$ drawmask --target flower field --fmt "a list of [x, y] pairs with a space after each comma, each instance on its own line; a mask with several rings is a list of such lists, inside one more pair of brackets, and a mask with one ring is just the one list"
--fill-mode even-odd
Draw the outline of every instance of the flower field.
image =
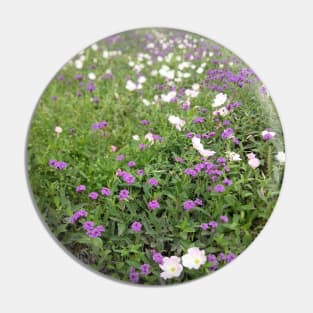
[[100, 41], [83, 50], [65, 65], [51, 81], [40, 98], [31, 122], [27, 144], [27, 172], [34, 201], [47, 226], [62, 245], [81, 261], [100, 273], [119, 280], [148, 285], [166, 285], [188, 281], [214, 272], [229, 263], [242, 253], [261, 231], [271, 214], [278, 198], [283, 176], [285, 159], [283, 135], [278, 115], [268, 91], [253, 70], [229, 50], [210, 40], [188, 32], [170, 29], [155, 28], [135, 30], [115, 35]]

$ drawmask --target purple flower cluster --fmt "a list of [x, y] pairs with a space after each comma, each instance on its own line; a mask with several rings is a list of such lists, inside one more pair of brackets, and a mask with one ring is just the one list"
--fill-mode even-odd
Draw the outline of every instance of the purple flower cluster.
[[197, 206], [201, 206], [203, 205], [203, 201], [202, 200], [197, 198], [196, 200], [190, 200], [190, 199], [185, 201], [183, 204], [183, 206], [184, 210], [188, 211], [196, 207]]
[[81, 209], [77, 211], [73, 213], [73, 214], [70, 219], [70, 223], [73, 224], [78, 220], [83, 217], [87, 217], [88, 213], [85, 210]]
[[257, 80], [256, 76], [252, 70], [246, 68], [240, 70], [238, 74], [234, 73], [230, 70], [226, 68], [224, 69], [215, 69], [207, 71], [207, 77], [205, 81], [205, 86], [213, 91], [221, 92], [229, 87], [229, 84], [234, 84], [239, 87], [243, 87], [245, 85]]
[[139, 273], [134, 269], [136, 268], [131, 267], [130, 269], [129, 278], [130, 282], [134, 283], [138, 283], [139, 281]]
[[140, 123], [142, 125], [149, 125], [150, 123], [150, 121], [146, 120], [141, 120]]
[[80, 185], [76, 187], [76, 192], [78, 192], [78, 193], [86, 190], [86, 186], [84, 185]]
[[231, 137], [231, 135], [232, 137], [234, 132], [232, 128], [228, 128], [224, 130], [223, 131], [221, 135], [221, 136], [223, 139], [227, 139]]
[[124, 189], [120, 191], [119, 194], [119, 200], [123, 200], [122, 201], [127, 199], [129, 196], [129, 191], [125, 189]]
[[60, 161], [59, 161], [52, 159], [53, 160], [49, 160], [49, 166], [53, 167], [58, 170], [62, 170], [64, 169], [68, 166], [66, 162]]
[[94, 227], [94, 223], [91, 221], [86, 221], [83, 225], [84, 230], [85, 230], [87, 235], [92, 238], [95, 238], [100, 237], [105, 230], [104, 226], [100, 225]]
[[157, 252], [154, 250], [152, 250], [151, 253], [153, 261], [159, 264], [162, 264], [163, 262], [163, 257], [161, 253]]
[[155, 178], [152, 178], [148, 179], [147, 183], [150, 185], [155, 187], [158, 186], [158, 180]]
[[92, 200], [97, 200], [97, 199], [99, 195], [97, 192], [90, 192], [89, 194], [89, 198]]
[[136, 162], [134, 161], [129, 161], [128, 164], [129, 167], [134, 167], [136, 164]]
[[135, 178], [133, 175], [125, 171], [119, 171], [117, 175], [126, 183], [129, 185], [130, 185], [134, 184], [136, 179]]
[[95, 123], [92, 125], [92, 129], [95, 130], [103, 129], [103, 128], [107, 127], [108, 123], [107, 121], [103, 121]]
[[101, 194], [105, 196], [110, 196], [112, 193], [110, 189], [106, 187], [103, 187], [101, 191]]
[[156, 200], [151, 200], [148, 204], [148, 208], [151, 210], [156, 210], [154, 209], [160, 208], [159, 202]]
[[141, 273], [143, 276], [146, 276], [150, 274], [150, 264], [144, 263], [146, 264], [142, 264], [140, 267]]
[[197, 117], [193, 119], [192, 123], [195, 124], [203, 123], [205, 121], [204, 117]]
[[131, 226], [131, 230], [135, 232], [140, 232], [142, 228], [142, 224], [140, 222], [136, 221], [132, 223]]

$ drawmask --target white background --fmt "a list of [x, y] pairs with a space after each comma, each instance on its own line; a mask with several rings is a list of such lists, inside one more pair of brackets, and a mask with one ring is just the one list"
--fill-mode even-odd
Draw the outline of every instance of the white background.
[[[67, 0], [39, 1], [1, 1], [0, 16], [1, 47], [0, 52], [1, 161], [0, 270], [0, 312], [142, 312], [174, 311], [179, 312], [313, 312], [312, 299], [312, 227], [313, 207], [311, 199], [312, 189], [312, 68], [312, 10], [309, 6], [311, 1], [207, 1], [173, 1], [169, 0], [141, 1], [71, 1]], [[230, 48], [252, 67], [269, 88], [278, 109], [285, 132], [288, 160], [283, 189], [277, 207], [266, 227], [254, 243], [232, 264], [211, 276], [179, 286], [164, 288], [133, 287], [106, 279], [84, 268], [65, 253], [50, 236], [36, 214], [28, 191], [24, 171], [24, 149], [26, 133], [32, 112], [41, 93], [57, 70], [78, 51], [95, 41], [117, 32], [133, 28], [149, 26], [163, 26], [179, 28], [202, 34]]]

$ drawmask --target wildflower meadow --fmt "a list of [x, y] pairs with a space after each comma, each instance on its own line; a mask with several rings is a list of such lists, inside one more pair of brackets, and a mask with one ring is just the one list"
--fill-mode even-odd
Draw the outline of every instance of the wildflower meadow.
[[62, 246], [83, 263], [105, 276], [135, 284], [154, 285], [166, 285], [184, 282], [213, 273], [238, 257], [258, 235], [269, 218], [278, 199], [284, 171], [285, 157], [282, 127], [268, 90], [251, 68], [229, 50], [215, 42], [196, 34], [174, 29], [153, 28], [128, 31], [101, 40], [83, 50], [66, 63], [50, 82], [40, 98], [32, 118], [27, 139], [27, 173], [34, 202], [43, 220]]

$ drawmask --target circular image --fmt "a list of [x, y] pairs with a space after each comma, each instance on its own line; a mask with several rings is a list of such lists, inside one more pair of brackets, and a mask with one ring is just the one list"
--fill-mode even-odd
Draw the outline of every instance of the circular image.
[[107, 277], [136, 284], [153, 285], [167, 285], [189, 281], [215, 272], [239, 256], [257, 236], [269, 218], [278, 198], [283, 176], [285, 159], [283, 134], [279, 118], [267, 89], [251, 68], [229, 50], [213, 41], [193, 33], [175, 29], [152, 28], [127, 31], [101, 40], [80, 52], [61, 68], [42, 94], [32, 117], [27, 140], [27, 172], [34, 203], [47, 226], [63, 247], [84, 264]]

